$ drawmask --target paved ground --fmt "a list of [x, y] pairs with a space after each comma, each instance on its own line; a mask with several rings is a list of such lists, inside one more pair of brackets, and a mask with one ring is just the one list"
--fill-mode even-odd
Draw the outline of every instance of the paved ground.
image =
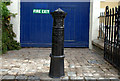
[[[49, 55], [51, 51], [51, 49], [49, 48], [23, 48], [23, 49], [16, 51], [9, 51], [8, 53], [1, 56], [0, 57], [0, 62], [2, 62], [1, 68], [0, 71], [1, 76], [0, 77], [2, 79], [6, 79], [5, 81], [8, 79], [38, 79], [40, 79], [35, 81], [43, 80], [41, 81], [48, 80], [56, 81], [60, 79], [55, 80], [49, 77], [48, 75], [49, 71], [50, 61]], [[97, 78], [97, 81], [101, 80], [104, 81], [110, 81], [110, 79], [114, 79], [114, 81], [118, 81], [118, 80], [120, 76], [118, 72], [114, 67], [104, 60], [102, 56], [98, 54], [97, 54], [93, 51], [92, 51], [87, 48], [65, 48], [65, 77], [61, 77], [61, 80], [75, 80], [82, 81], [86, 79], [86, 80], [90, 79], [94, 79], [91, 81], [96, 81]], [[24, 80], [20, 80], [22, 81]], [[26, 80], [28, 81], [30, 80]]]

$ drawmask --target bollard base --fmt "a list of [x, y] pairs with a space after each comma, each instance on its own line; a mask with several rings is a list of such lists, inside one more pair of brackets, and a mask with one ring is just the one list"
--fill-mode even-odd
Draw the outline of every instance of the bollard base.
[[65, 76], [65, 75], [57, 77], [53, 76], [49, 74], [49, 77], [54, 78], [60, 78]]
[[64, 72], [64, 55], [57, 57], [50, 54], [51, 59], [50, 68], [49, 76], [52, 78], [59, 78], [64, 76], [65, 75]]

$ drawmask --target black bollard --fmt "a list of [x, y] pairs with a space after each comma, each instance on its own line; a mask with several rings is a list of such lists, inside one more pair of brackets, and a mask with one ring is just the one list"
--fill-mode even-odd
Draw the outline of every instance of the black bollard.
[[52, 39], [52, 53], [50, 54], [51, 60], [50, 67], [49, 76], [53, 78], [61, 78], [59, 77], [64, 76], [64, 56], [65, 58], [64, 53], [64, 18], [66, 17], [67, 13], [66, 13], [62, 10], [59, 8], [55, 11], [53, 12], [51, 12], [51, 14], [53, 18], [53, 24]]

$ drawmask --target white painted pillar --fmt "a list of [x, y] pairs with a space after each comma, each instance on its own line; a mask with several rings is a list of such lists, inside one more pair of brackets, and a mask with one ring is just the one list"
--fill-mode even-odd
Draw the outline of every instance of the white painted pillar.
[[8, 9], [11, 10], [9, 11], [13, 13], [17, 13], [17, 14], [15, 18], [13, 17], [11, 17], [11, 24], [13, 24], [13, 31], [15, 32], [16, 36], [15, 40], [17, 40], [17, 42], [20, 42], [20, 0], [11, 0], [12, 2], [10, 6], [8, 6]]
[[93, 16], [93, 0], [91, 0], [90, 3], [90, 15], [89, 15], [90, 17], [89, 24], [90, 22], [89, 27], [89, 49], [92, 49], [92, 28]]
[[90, 9], [90, 22], [89, 35], [89, 49], [92, 49], [92, 40], [97, 39], [99, 32], [99, 21], [98, 17], [100, 16], [100, 0], [91, 0]]
[[99, 21], [98, 17], [100, 16], [100, 0], [93, 0], [93, 20], [92, 25], [93, 23], [92, 28], [92, 40], [97, 39], [99, 32]]

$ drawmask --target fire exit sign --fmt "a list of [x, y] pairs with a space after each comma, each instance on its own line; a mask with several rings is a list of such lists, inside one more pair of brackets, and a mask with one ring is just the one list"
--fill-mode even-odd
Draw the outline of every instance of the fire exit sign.
[[50, 14], [50, 10], [46, 9], [33, 9], [33, 13], [36, 14]]

